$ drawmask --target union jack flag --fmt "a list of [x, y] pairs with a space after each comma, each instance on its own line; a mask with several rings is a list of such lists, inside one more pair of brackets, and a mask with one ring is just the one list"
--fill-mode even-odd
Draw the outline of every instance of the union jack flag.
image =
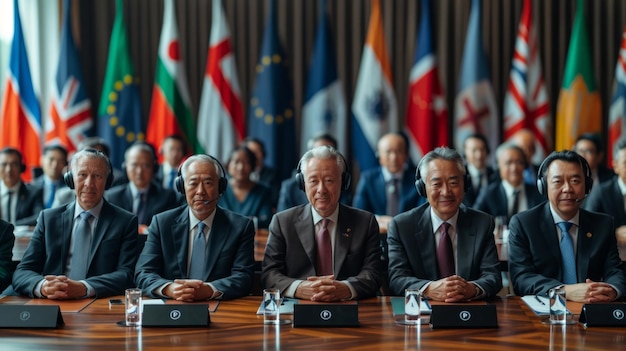
[[84, 85], [78, 53], [71, 31], [71, 25], [69, 16], [70, 0], [64, 0], [64, 20], [62, 34], [61, 50], [55, 79], [52, 91], [52, 100], [50, 110], [50, 116], [46, 122], [46, 132], [45, 139], [46, 143], [58, 143], [64, 145], [70, 153], [76, 150], [78, 145], [84, 137], [90, 135], [93, 124], [91, 105]]
[[553, 147], [552, 135], [553, 131], [552, 123], [549, 113], [548, 97], [547, 92], [542, 74], [538, 48], [536, 29], [532, 21], [531, 0], [525, 0], [518, 29], [518, 34], [512, 61], [509, 81], [504, 104], [504, 139], [506, 140], [522, 129], [532, 130], [536, 140], [534, 162], [539, 163], [550, 153]]
[[623, 32], [621, 46], [619, 55], [615, 70], [615, 78], [612, 98], [609, 112], [608, 131], [609, 137], [608, 160], [608, 164], [612, 165], [612, 153], [615, 143], [624, 136], [624, 129], [626, 121], [626, 25]]

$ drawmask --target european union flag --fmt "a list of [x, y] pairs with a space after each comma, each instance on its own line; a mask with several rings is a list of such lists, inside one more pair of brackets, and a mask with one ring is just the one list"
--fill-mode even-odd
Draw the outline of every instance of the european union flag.
[[285, 55], [279, 40], [277, 28], [275, 1], [271, 0], [270, 5], [270, 12], [265, 29], [260, 57], [256, 68], [257, 76], [250, 103], [248, 123], [248, 134], [263, 141], [265, 145], [267, 164], [275, 169], [278, 176], [281, 180], [289, 177], [296, 166], [296, 153], [298, 149], [296, 143], [293, 103], [293, 93], [291, 83], [285, 63]]
[[138, 86], [128, 49], [128, 41], [124, 21], [123, 0], [116, 0], [117, 12], [111, 36], [106, 72], [98, 112], [98, 134], [107, 141], [111, 151], [110, 159], [114, 167], [120, 167], [124, 159], [124, 153], [128, 146], [137, 140], [143, 140], [144, 136], [141, 117], [141, 107]]

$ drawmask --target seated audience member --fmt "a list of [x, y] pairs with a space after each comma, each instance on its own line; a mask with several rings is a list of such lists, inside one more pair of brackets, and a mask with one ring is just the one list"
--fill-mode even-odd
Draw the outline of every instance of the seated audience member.
[[514, 144], [520, 147], [523, 151], [526, 158], [526, 167], [524, 171], [524, 179], [525, 183], [532, 185], [536, 184], [538, 165], [534, 164], [532, 160], [535, 154], [536, 150], [536, 139], [534, 134], [531, 130], [527, 129], [522, 129], [517, 132], [511, 137], [510, 141]]
[[256, 158], [254, 153], [244, 146], [239, 146], [232, 151], [230, 159], [227, 166], [229, 177], [229, 184], [220, 201], [220, 206], [239, 214], [250, 217], [256, 217], [258, 222], [258, 228], [267, 228], [272, 215], [271, 190], [265, 185], [251, 180], [251, 173], [254, 169], [256, 164]]
[[23, 162], [23, 158], [20, 151], [11, 147], [6, 147], [0, 150], [0, 214], [2, 219], [14, 225], [20, 225], [35, 226], [39, 213], [43, 208], [43, 187], [24, 183], [21, 178], [21, 174], [25, 171], [26, 167]]
[[13, 233], [14, 229], [14, 226], [6, 221], [0, 220], [0, 291], [2, 291], [11, 284], [12, 272], [12, 254], [15, 238]]
[[76, 192], [76, 201], [64, 206], [43, 210], [40, 215], [29, 245], [15, 271], [12, 284], [14, 291], [21, 295], [54, 299], [72, 299], [92, 297], [101, 297], [123, 294], [125, 289], [133, 286], [133, 272], [136, 261], [137, 231], [137, 217], [103, 199], [104, 190], [112, 184], [112, 168], [108, 157], [101, 152], [91, 149], [85, 149], [75, 154], [71, 159], [70, 170], [64, 176], [67, 186]]
[[187, 153], [186, 142], [180, 135], [170, 135], [164, 138], [159, 151], [163, 158], [163, 160], [155, 176], [155, 180], [161, 184], [164, 189], [170, 189], [175, 190], [174, 185], [174, 181], [177, 176], [179, 167], [184, 158]]
[[505, 224], [515, 214], [537, 205], [546, 200], [538, 191], [535, 185], [525, 184], [523, 173], [526, 166], [526, 159], [522, 149], [514, 144], [508, 142], [500, 145], [496, 151], [500, 180], [493, 182], [479, 194], [473, 208], [487, 213], [495, 217], [506, 217]]
[[154, 172], [158, 166], [156, 154], [152, 146], [145, 142], [140, 141], [132, 144], [125, 152], [124, 168], [129, 182], [126, 184], [116, 186], [105, 192], [105, 199], [114, 204], [136, 215], [138, 219], [139, 229], [139, 233], [145, 234], [153, 216], [158, 213], [180, 206], [182, 204], [179, 200], [175, 191], [171, 189], [163, 189], [160, 184], [152, 181]]
[[466, 165], [471, 181], [471, 183], [464, 197], [463, 203], [468, 206], [472, 207], [481, 190], [486, 188], [492, 182], [497, 181], [498, 175], [494, 170], [487, 162], [490, 151], [488, 142], [484, 135], [476, 133], [468, 136], [464, 141], [463, 145]]
[[56, 191], [63, 188], [67, 188], [63, 180], [63, 174], [64, 170], [67, 165], [68, 152], [62, 145], [56, 144], [52, 144], [44, 147], [40, 162], [43, 174], [32, 181], [31, 184], [43, 188], [43, 202], [45, 208], [50, 208], [54, 202]]
[[267, 288], [278, 288], [283, 296], [316, 301], [338, 301], [371, 297], [376, 295], [380, 285], [381, 267], [378, 226], [374, 216], [370, 213], [338, 203], [341, 190], [347, 188], [350, 178], [343, 156], [336, 150], [327, 146], [320, 146], [307, 151], [300, 160], [300, 172], [297, 176], [301, 189], [306, 192], [309, 203], [291, 208], [274, 215], [270, 227], [270, 232], [262, 265], [262, 285]]
[[256, 182], [266, 185], [272, 193], [271, 202], [272, 208], [275, 206], [278, 200], [278, 193], [280, 189], [280, 184], [281, 180], [275, 169], [264, 164], [266, 153], [265, 145], [260, 139], [249, 137], [243, 141], [243, 145], [254, 153], [256, 158], [256, 165], [251, 175], [251, 179]]
[[380, 167], [362, 172], [357, 186], [353, 206], [375, 214], [382, 231], [386, 231], [387, 225], [392, 217], [400, 213], [411, 209], [423, 203], [425, 199], [419, 197], [413, 184], [415, 171], [408, 163], [408, 139], [400, 133], [387, 133], [378, 142], [377, 151]]
[[425, 297], [436, 301], [455, 302], [487, 298], [495, 296], [502, 289], [502, 284], [496, 247], [493, 234], [494, 230], [494, 222], [491, 216], [479, 211], [469, 208], [462, 204], [464, 192], [469, 182], [461, 156], [453, 149], [440, 147], [426, 154], [419, 163], [416, 176], [416, 186], [418, 193], [428, 198], [428, 203], [394, 217], [390, 223], [388, 233], [389, 263], [389, 283], [392, 294], [403, 295], [406, 288], [420, 289]]
[[251, 219], [216, 206], [218, 201], [226, 189], [228, 184], [224, 171], [219, 161], [205, 154], [198, 154], [190, 157], [183, 162], [180, 175], [175, 182], [176, 189], [186, 196], [186, 205], [155, 215], [148, 230], [148, 239], [138, 261], [136, 269], [136, 283], [148, 296], [174, 299], [181, 301], [194, 301], [212, 299], [232, 299], [248, 295], [251, 289], [254, 263], [254, 225]]
[[612, 216], [616, 230], [615, 234], [618, 242], [618, 247], [626, 246], [626, 205], [625, 201], [626, 191], [626, 139], [621, 139], [614, 145], [613, 159], [612, 166], [617, 175], [610, 180], [596, 184], [594, 180], [593, 190], [587, 199], [582, 203], [582, 208], [591, 211], [603, 213]]
[[[103, 152], [107, 157], [111, 157], [110, 152], [110, 147], [104, 139], [99, 137], [87, 137], [79, 144], [78, 149], [83, 150], [89, 148], [97, 150]], [[113, 181], [112, 186], [124, 184], [128, 182], [126, 175], [123, 171], [113, 166]]]
[[622, 296], [626, 288], [626, 281], [617, 250], [613, 220], [607, 215], [580, 209], [583, 199], [591, 191], [592, 181], [590, 169], [585, 159], [573, 151], [561, 151], [550, 154], [539, 167], [539, 178], [537, 184], [540, 193], [547, 194], [549, 201], [542, 205], [518, 214], [511, 219], [509, 229], [509, 270], [514, 290], [517, 295], [546, 295], [551, 288], [564, 287], [567, 300], [589, 303], [613, 301]]
[[599, 135], [595, 133], [582, 133], [576, 140], [573, 150], [577, 153], [585, 158], [591, 168], [593, 181], [594, 181], [594, 189], [597, 189], [599, 184], [612, 179], [616, 175], [613, 171], [604, 165], [604, 146]]
[[[284, 180], [281, 184], [277, 208], [278, 212], [300, 205], [305, 204], [308, 202], [306, 195], [299, 187], [295, 177], [295, 176]], [[324, 133], [311, 138], [308, 142], [308, 148], [309, 150], [316, 147], [325, 145], [337, 149], [337, 141], [332, 135]], [[345, 190], [342, 190], [340, 202], [346, 204], [351, 204], [351, 192], [349, 188]], [[297, 169], [295, 173], [297, 174]]]

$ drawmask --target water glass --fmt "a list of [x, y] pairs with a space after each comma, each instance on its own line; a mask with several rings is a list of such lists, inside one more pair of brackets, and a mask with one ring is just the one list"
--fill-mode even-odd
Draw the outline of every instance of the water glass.
[[405, 307], [404, 305], [405, 312], [405, 324], [419, 324], [420, 322], [421, 309], [422, 297], [419, 289], [405, 289]]
[[142, 290], [138, 288], [131, 288], [125, 290], [125, 318], [126, 326], [134, 327], [141, 326], [142, 320]]
[[269, 288], [263, 290], [264, 324], [280, 324], [280, 314], [279, 310], [281, 302], [280, 290], [276, 288]]
[[550, 324], [567, 324], [567, 311], [565, 290], [561, 288], [554, 288], [550, 289], [548, 293], [550, 301], [550, 316], [549, 320]]

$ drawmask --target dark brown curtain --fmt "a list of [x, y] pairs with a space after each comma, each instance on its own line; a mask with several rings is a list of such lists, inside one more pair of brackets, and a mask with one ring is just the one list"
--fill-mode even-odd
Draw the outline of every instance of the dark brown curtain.
[[[537, 26], [542, 65], [550, 99], [550, 112], [554, 117], [576, 6], [575, 0], [533, 0], [533, 19]], [[588, 30], [591, 41], [595, 75], [603, 101], [603, 119], [606, 123], [615, 66], [623, 29], [626, 24], [626, 2], [622, 0], [586, 0], [584, 4]], [[279, 32], [288, 57], [294, 88], [296, 116], [300, 114], [319, 10], [318, 0], [276, 0], [278, 6]], [[79, 21], [77, 34], [89, 92], [94, 106], [98, 106], [105, 69], [109, 38], [115, 13], [115, 0], [98, 1], [84, 0], [74, 4], [75, 18]], [[501, 112], [523, 0], [482, 0], [482, 26], [485, 49], [490, 61], [492, 80]], [[157, 0], [126, 0], [124, 9], [132, 56], [137, 73], [141, 80], [141, 94], [144, 123], [148, 117], [157, 50], [163, 14], [163, 3]], [[332, 29], [334, 34], [339, 72], [349, 105], [353, 96], [371, 8], [370, 0], [327, 0]], [[433, 0], [433, 33], [441, 75], [451, 116], [453, 115], [453, 100], [458, 87], [461, 59], [471, 4], [469, 0]], [[409, 71], [413, 61], [420, 10], [420, 0], [381, 0], [387, 45], [392, 65], [394, 82], [399, 105], [400, 119], [404, 119]], [[244, 106], [247, 111], [249, 95], [255, 80], [255, 69], [270, 0], [222, 0], [233, 40]], [[200, 98], [211, 26], [211, 0], [180, 0], [175, 2], [176, 13], [192, 103], [192, 111], [197, 112]]]

